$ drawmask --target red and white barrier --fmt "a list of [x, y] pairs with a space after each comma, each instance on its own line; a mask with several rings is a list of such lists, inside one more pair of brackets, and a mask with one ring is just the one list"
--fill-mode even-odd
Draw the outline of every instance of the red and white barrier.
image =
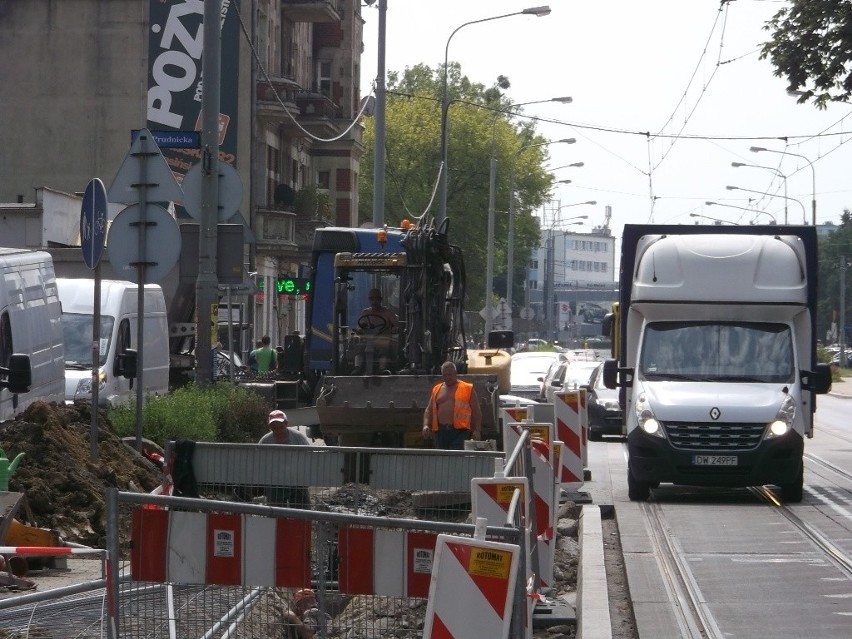
[[526, 477], [494, 477], [490, 478], [472, 478], [471, 483], [471, 493], [472, 515], [473, 519], [485, 519], [488, 526], [505, 526], [507, 513], [515, 490], [520, 490], [519, 508], [521, 516], [525, 518], [528, 510], [527, 503], [529, 496], [529, 485]]
[[581, 394], [578, 390], [555, 393], [554, 410], [557, 438], [563, 442], [560, 478], [562, 488], [571, 491], [576, 490], [582, 486], [584, 482], [582, 415], [583, 410]]
[[133, 511], [131, 563], [131, 575], [133, 580], [163, 583], [292, 587], [302, 587], [311, 581], [310, 549], [311, 545], [311, 526], [309, 521], [281, 519], [232, 514], [173, 511], [139, 508]]
[[[500, 409], [500, 421], [505, 431], [506, 424], [524, 422], [531, 418], [531, 410], [527, 407], [504, 407]], [[508, 449], [505, 445], [504, 449]]]
[[424, 629], [422, 635], [424, 639], [506, 639], [509, 635], [520, 549], [517, 545], [443, 535], [437, 537], [435, 565], [430, 584]]
[[438, 535], [434, 533], [411, 531], [344, 527], [339, 529], [338, 537], [339, 567], [339, 589], [340, 593], [404, 597], [426, 597], [428, 593]]
[[589, 432], [588, 409], [588, 392], [584, 387], [577, 390], [580, 394], [580, 408], [581, 428], [582, 460], [584, 471], [588, 466], [588, 436]]
[[69, 555], [102, 554], [106, 553], [105, 549], [91, 548], [70, 547], [62, 546], [56, 547], [52, 546], [0, 546], [0, 554], [22, 555], [58, 556]]

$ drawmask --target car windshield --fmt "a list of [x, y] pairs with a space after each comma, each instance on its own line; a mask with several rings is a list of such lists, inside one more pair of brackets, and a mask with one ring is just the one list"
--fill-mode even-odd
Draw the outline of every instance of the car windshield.
[[794, 357], [791, 331], [787, 325], [771, 323], [729, 322], [656, 322], [648, 325], [644, 333], [639, 368], [641, 376], [650, 380], [760, 382], [792, 383], [794, 379]]

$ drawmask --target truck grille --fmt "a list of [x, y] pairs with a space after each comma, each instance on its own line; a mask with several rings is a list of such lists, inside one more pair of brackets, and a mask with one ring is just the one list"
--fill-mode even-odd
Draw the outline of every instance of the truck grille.
[[664, 423], [665, 430], [669, 440], [675, 448], [688, 450], [741, 451], [750, 450], [756, 448], [760, 442], [766, 427], [766, 423], [731, 423], [699, 422]]

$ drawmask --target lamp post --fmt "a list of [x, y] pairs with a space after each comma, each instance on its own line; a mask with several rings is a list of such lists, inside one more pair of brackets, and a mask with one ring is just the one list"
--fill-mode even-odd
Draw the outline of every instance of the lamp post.
[[762, 147], [753, 146], [749, 148], [751, 152], [768, 152], [797, 157], [804, 160], [810, 167], [812, 175], [812, 225], [816, 227], [816, 202], [815, 195], [816, 191], [815, 184], [815, 169], [813, 165], [813, 162], [803, 155], [787, 151], [781, 151], [769, 149]]
[[508, 226], [507, 269], [507, 285], [506, 298], [510, 316], [512, 312], [513, 292], [514, 248], [514, 230], [515, 188], [514, 184], [515, 178], [515, 166], [517, 159], [522, 152], [531, 148], [557, 143], [573, 144], [577, 141], [574, 137], [560, 140], [529, 144], [520, 147], [513, 155], [510, 170], [510, 178]]
[[386, 22], [387, 0], [378, 0], [378, 11], [379, 15], [378, 26], [377, 71], [376, 85], [375, 128], [374, 162], [373, 198], [373, 224], [376, 229], [380, 228], [384, 223], [385, 190], [384, 183], [385, 161], [386, 105], [386, 87], [385, 83], [386, 67]]
[[730, 186], [726, 186], [726, 190], [740, 190], [746, 192], [754, 193], [764, 195], [771, 197], [781, 197], [786, 200], [790, 200], [795, 202], [801, 206], [803, 211], [803, 219], [806, 224], [806, 210], [804, 204], [800, 201], [794, 198], [789, 197], [762, 191], [753, 190], [735, 186], [728, 185]]
[[736, 168], [745, 167], [758, 168], [771, 171], [783, 179], [785, 204], [784, 205], [784, 225], [788, 224], [787, 193], [787, 176], [779, 170], [773, 167], [749, 164], [740, 162], [732, 162], [731, 166]]
[[547, 169], [551, 172], [552, 172], [565, 168], [570, 168], [575, 167], [579, 168], [584, 166], [584, 162], [582, 161], [578, 161], [580, 162], [576, 162], [569, 164], [560, 166], [552, 169]]
[[492, 144], [489, 174], [489, 193], [487, 231], [487, 254], [485, 300], [485, 330], [486, 340], [493, 327], [493, 308], [491, 304], [491, 297], [493, 293], [494, 263], [494, 241], [495, 209], [496, 175], [497, 164], [496, 159], [496, 127], [499, 115], [504, 114], [511, 114], [513, 110], [521, 106], [550, 102], [559, 102], [565, 104], [571, 103], [573, 98], [566, 96], [528, 102], [512, 105], [508, 110], [496, 112], [492, 128]]
[[[761, 214], [767, 215], [772, 220], [772, 224], [777, 226], [777, 221], [773, 215], [765, 211], [743, 207], [712, 201], [706, 201], [704, 205], [711, 206], [721, 206], [729, 208], [733, 208], [753, 213], [756, 215]], [[691, 217], [707, 217], [705, 216], [692, 213], [694, 214], [690, 214]]]
[[548, 6], [538, 6], [524, 9], [520, 11], [467, 22], [462, 24], [453, 30], [446, 42], [442, 81], [441, 106], [441, 170], [439, 184], [440, 197], [439, 202], [439, 214], [438, 221], [439, 225], [447, 218], [447, 179], [448, 141], [447, 120], [449, 104], [448, 95], [448, 54], [450, 42], [455, 34], [464, 27], [474, 24], [491, 21], [518, 15], [532, 15], [538, 17], [542, 17], [550, 14], [551, 10]]

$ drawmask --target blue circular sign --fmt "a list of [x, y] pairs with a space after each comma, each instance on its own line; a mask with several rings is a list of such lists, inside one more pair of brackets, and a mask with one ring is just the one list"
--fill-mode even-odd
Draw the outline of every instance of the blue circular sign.
[[94, 178], [88, 183], [83, 197], [80, 222], [80, 235], [84, 262], [90, 269], [94, 269], [100, 261], [104, 246], [104, 240], [106, 236], [107, 222], [107, 194], [103, 183], [99, 178]]

